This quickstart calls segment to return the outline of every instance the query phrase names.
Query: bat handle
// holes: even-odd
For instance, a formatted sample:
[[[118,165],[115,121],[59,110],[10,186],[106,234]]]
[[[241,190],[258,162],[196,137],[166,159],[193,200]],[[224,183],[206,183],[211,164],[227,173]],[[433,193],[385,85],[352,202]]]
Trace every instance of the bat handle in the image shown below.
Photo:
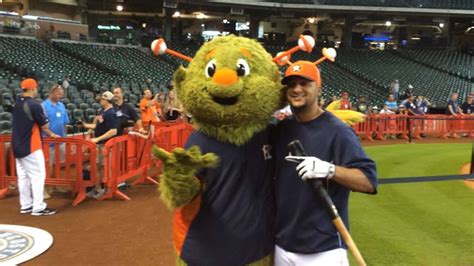
[[[342,237],[347,245],[350,251],[354,257],[357,262],[359,266],[366,266],[366,264],[361,254],[351,236],[340,217],[338,217],[332,221],[335,226],[336,227],[338,232],[340,232]]]

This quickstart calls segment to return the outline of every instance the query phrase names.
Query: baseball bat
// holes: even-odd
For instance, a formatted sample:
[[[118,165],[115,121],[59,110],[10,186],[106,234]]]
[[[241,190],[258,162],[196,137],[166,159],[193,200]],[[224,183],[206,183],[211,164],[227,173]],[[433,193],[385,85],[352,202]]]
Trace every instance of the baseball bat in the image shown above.
[[[345,225],[340,217],[336,207],[333,202],[323,185],[322,180],[312,180],[312,185],[320,199],[324,207],[329,214],[331,218],[333,223],[337,230],[341,235],[349,249],[360,266],[367,266],[361,254],[351,236]],[[297,156],[307,156],[299,140],[294,140],[288,144],[291,154]]]

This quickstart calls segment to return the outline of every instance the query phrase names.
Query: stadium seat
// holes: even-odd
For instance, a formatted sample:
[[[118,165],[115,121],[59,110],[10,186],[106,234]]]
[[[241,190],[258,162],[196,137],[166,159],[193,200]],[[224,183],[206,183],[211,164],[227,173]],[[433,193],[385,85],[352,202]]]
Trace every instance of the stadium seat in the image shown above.
[[[81,109],[76,109],[72,111],[72,115],[73,121],[80,121],[84,120],[84,111]]]
[[[0,121],[0,134],[11,134],[12,128],[12,123],[11,121],[7,121],[4,120]]]

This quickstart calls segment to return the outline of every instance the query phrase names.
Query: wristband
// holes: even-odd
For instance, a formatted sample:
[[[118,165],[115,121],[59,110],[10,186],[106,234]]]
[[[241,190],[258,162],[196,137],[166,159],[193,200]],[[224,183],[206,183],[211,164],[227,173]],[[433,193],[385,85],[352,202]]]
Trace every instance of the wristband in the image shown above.
[[[335,166],[334,164],[330,164],[329,167],[329,169],[327,178],[330,179],[334,177],[335,173]]]

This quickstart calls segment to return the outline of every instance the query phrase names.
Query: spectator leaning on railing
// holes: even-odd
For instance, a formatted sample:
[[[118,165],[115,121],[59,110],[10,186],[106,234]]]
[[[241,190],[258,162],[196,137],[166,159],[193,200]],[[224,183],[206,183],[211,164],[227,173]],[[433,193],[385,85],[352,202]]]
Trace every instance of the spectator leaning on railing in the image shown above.
[[[428,100],[428,99],[423,96],[419,95],[415,100],[415,104],[417,108],[419,113],[422,114],[426,114],[428,111],[428,107],[432,105],[431,104]]]
[[[395,98],[393,94],[389,94],[388,100],[384,103],[391,112],[396,113],[398,110],[398,105]]]
[[[453,92],[452,91],[451,96],[448,102],[446,113],[447,115],[458,116],[462,116],[463,114],[463,113],[457,101],[458,97],[458,93],[457,92]]]
[[[414,116],[422,115],[422,114],[418,109],[415,104],[414,101],[415,96],[411,95],[407,98],[407,100],[405,104],[405,108],[408,115],[416,115]]]
[[[462,112],[467,115],[474,116],[474,95],[468,95],[467,99],[466,100],[461,106]]]

